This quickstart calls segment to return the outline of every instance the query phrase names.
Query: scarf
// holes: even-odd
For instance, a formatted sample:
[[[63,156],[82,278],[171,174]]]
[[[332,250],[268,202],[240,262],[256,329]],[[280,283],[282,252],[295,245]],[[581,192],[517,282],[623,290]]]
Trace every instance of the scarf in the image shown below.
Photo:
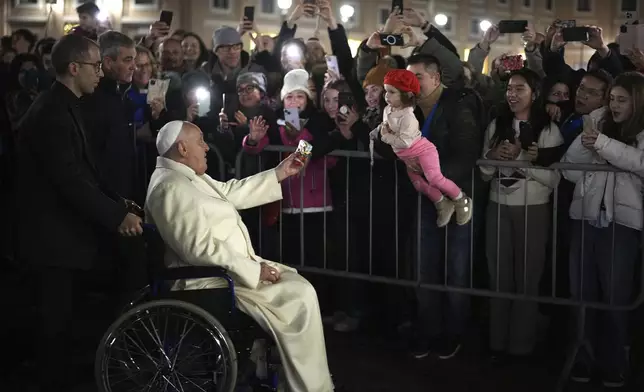
[[[369,129],[372,130],[376,128],[382,121],[382,116],[381,111],[379,107],[370,107],[366,109],[365,113],[362,118],[363,122],[368,125]]]

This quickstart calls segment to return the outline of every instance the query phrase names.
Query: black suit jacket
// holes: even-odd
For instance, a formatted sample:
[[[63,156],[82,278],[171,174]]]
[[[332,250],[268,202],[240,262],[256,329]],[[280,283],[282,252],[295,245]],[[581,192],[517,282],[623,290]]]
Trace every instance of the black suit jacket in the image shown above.
[[[88,147],[79,109],[79,99],[63,84],[56,82],[50,91],[42,93],[35,101],[20,124],[18,145],[17,214],[21,257],[33,264],[75,269],[92,269],[99,257],[98,245],[108,232],[115,232],[127,213],[123,200],[101,184]]]
[[[130,86],[119,84],[108,77],[103,77],[94,93],[81,99],[82,114],[88,141],[99,172],[108,186],[123,197],[132,200],[143,191],[143,181],[137,176],[138,160],[136,148],[136,137],[134,125],[134,112],[136,108],[127,95]]]

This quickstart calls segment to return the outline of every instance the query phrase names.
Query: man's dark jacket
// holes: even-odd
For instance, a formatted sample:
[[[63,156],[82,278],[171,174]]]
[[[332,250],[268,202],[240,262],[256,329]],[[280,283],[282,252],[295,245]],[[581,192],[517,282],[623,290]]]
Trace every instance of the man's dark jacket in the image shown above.
[[[50,91],[44,92],[37,98],[25,116],[19,128],[18,153],[17,208],[20,256],[31,264],[76,269],[91,269],[98,260],[98,245],[100,238],[108,232],[115,232],[127,213],[125,206],[119,196],[109,191],[100,180],[87,144],[79,105],[80,101],[65,85],[56,82]]]
[[[108,77],[103,77],[100,82],[98,87],[92,95],[87,96],[82,99],[83,117],[88,133],[88,137],[96,162],[98,170],[110,188],[126,199],[134,200],[143,185],[143,181],[137,176],[136,134],[134,124],[134,115],[135,107],[127,95],[128,85],[123,85]]]

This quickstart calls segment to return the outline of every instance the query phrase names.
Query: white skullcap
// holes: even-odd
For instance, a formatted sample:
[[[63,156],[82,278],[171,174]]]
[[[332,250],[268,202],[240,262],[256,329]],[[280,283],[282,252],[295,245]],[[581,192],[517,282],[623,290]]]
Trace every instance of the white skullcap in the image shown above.
[[[184,121],[175,120],[168,123],[162,127],[157,136],[156,141],[156,145],[159,156],[162,156],[167,153],[176,141],[184,125]]]

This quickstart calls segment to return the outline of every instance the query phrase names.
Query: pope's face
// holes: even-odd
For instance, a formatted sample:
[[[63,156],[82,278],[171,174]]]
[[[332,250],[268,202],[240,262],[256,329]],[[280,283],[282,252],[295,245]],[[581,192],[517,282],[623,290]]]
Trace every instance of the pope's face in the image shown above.
[[[209,150],[208,144],[204,141],[202,132],[196,125],[184,125],[189,128],[183,130],[188,132],[183,142],[184,149],[181,151],[186,165],[195,171],[197,175],[205,174],[207,167],[207,153]]]

